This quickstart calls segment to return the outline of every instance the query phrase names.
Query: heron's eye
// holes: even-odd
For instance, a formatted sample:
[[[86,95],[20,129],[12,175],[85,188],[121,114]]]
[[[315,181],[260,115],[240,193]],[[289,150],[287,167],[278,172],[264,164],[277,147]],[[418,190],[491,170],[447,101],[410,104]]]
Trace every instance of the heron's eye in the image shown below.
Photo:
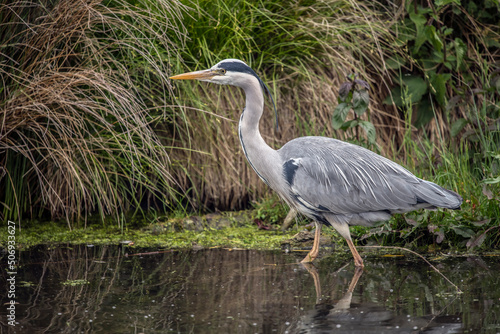
[[[226,70],[222,68],[220,70],[219,68],[219,72],[221,75],[225,75],[226,74]]]

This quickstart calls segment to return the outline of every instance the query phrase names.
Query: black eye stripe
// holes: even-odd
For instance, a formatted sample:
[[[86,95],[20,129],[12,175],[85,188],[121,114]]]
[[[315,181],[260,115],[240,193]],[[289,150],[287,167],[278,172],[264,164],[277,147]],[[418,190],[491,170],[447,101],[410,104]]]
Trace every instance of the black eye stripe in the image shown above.
[[[246,64],[238,62],[225,62],[220,64],[219,63],[219,68],[230,71],[231,71],[250,74],[258,78],[257,74],[248,66]]]

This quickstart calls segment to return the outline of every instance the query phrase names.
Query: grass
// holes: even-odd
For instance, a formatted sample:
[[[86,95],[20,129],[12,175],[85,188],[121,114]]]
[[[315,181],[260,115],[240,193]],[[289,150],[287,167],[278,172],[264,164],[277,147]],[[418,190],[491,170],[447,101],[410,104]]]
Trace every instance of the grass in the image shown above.
[[[138,1],[133,5],[127,1],[46,1],[37,2],[17,1],[1,1],[0,6],[0,27],[2,31],[0,55],[0,78],[2,82],[0,93],[0,119],[1,123],[0,164],[2,169],[0,211],[4,219],[20,220],[24,218],[45,216],[54,219],[65,218],[70,229],[96,211],[101,217],[112,215],[119,221],[120,213],[146,205],[158,197],[166,206],[177,198],[179,189],[169,167],[170,163],[167,143],[153,130],[153,125],[160,121],[168,124],[166,101],[170,87],[167,77],[168,63],[162,62],[168,57],[173,57],[182,40],[171,40],[165,32],[183,36],[184,30],[179,18],[185,7],[165,1]]]

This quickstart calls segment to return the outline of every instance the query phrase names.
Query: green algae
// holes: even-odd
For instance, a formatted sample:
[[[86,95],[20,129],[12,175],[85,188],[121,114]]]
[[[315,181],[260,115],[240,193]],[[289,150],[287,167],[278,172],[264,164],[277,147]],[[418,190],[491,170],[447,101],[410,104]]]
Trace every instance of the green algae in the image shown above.
[[[124,244],[134,247],[154,247],[178,249],[187,248],[203,248],[220,247],[250,249],[280,249],[282,240],[291,238],[297,231],[282,232],[277,225],[268,230],[261,229],[247,217],[240,218],[236,221],[224,216],[218,218],[187,218],[183,220],[176,219],[168,220],[162,223],[148,224],[142,227],[126,228],[112,227],[96,224],[83,228],[69,230],[64,223],[48,222],[28,225],[16,231],[16,245],[18,249],[23,250],[42,244],[69,244],[74,245],[79,244],[100,245]],[[0,229],[0,245],[4,247],[7,245],[8,235],[7,229]]]

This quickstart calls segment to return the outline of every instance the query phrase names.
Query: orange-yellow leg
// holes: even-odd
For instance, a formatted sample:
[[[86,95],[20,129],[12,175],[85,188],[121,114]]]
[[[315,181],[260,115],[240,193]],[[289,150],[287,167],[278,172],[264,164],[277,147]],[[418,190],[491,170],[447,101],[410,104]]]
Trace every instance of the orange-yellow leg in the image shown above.
[[[301,262],[303,263],[307,263],[312,262],[316,259],[319,253],[319,249],[320,239],[322,224],[316,222],[316,229],[314,239],[313,246],[311,250]]]
[[[349,238],[350,239],[346,239],[348,245],[351,251],[354,258],[354,262],[356,267],[358,267],[363,268],[364,266],[363,261],[361,257],[357,251],[351,239]]]

